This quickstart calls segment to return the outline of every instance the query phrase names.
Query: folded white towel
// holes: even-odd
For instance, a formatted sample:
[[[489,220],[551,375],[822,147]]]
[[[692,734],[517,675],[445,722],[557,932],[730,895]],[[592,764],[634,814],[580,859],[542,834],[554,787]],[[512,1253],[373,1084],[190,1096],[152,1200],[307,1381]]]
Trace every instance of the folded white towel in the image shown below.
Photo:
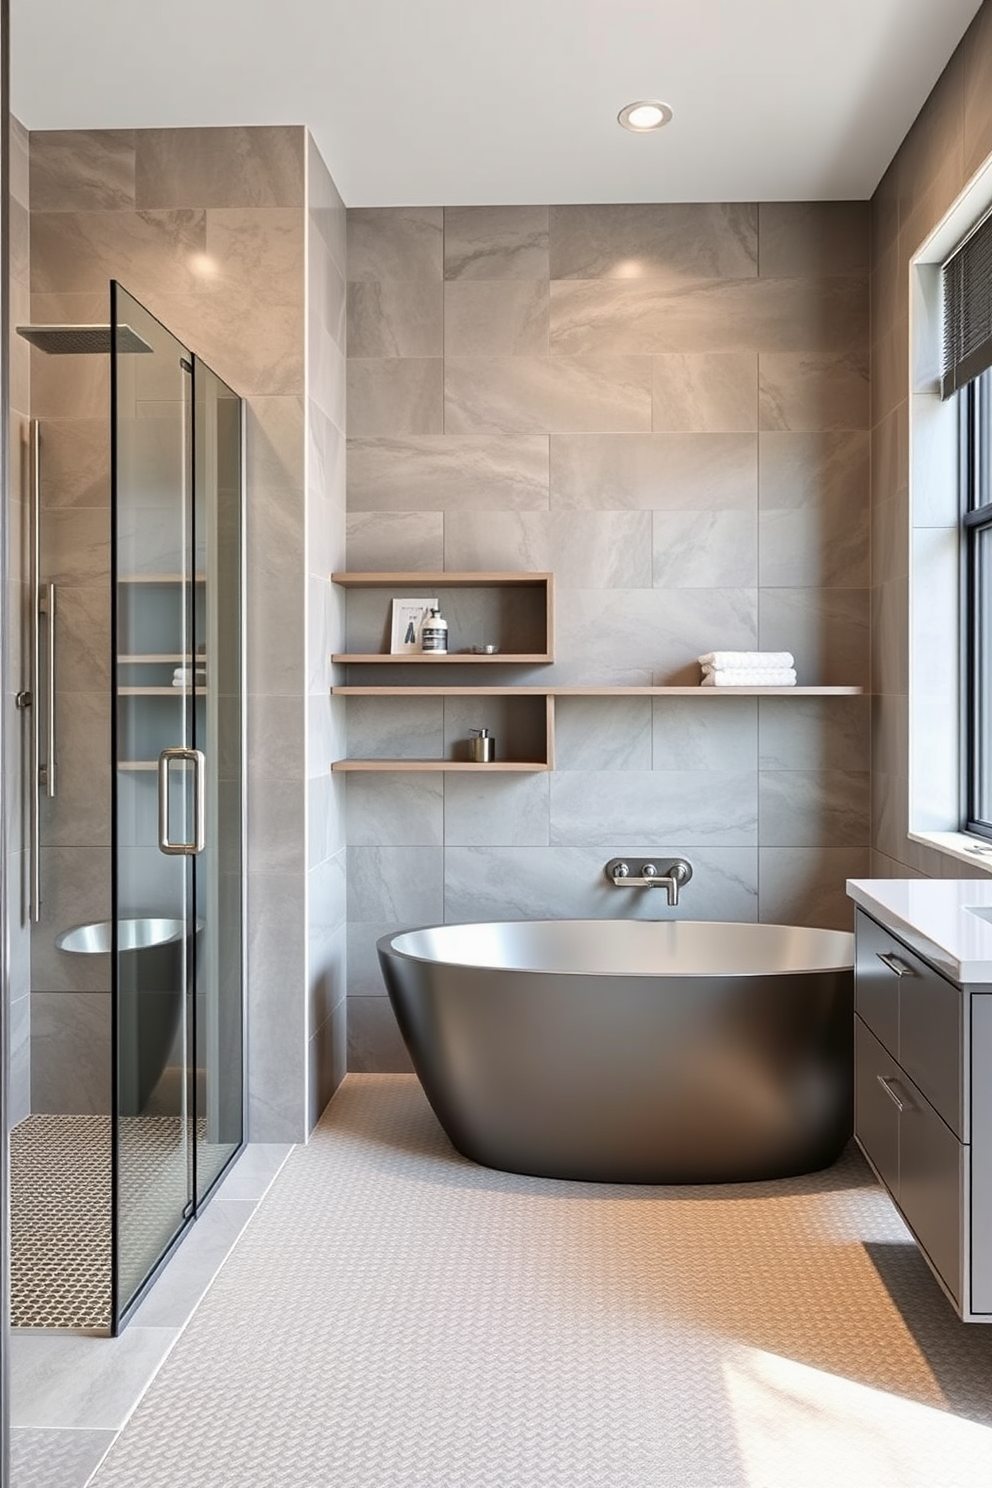
[[[195,682],[196,685],[203,686],[206,682],[206,669],[198,667],[194,670],[186,667],[178,667],[174,670],[171,686],[178,688],[186,687]]]
[[[797,685],[797,675],[794,668],[748,668],[708,670],[704,675],[700,685],[714,687],[742,687],[746,686],[791,687]]]
[[[701,655],[698,659],[700,665],[707,670],[744,669],[772,669],[793,668],[795,664],[793,653],[784,652],[760,651],[714,651]]]

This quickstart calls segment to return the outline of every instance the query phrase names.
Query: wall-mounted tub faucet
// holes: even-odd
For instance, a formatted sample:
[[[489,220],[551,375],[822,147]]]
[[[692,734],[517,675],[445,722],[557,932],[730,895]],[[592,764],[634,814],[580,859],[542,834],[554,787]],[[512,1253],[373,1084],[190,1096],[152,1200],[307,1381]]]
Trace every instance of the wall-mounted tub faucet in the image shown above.
[[[660,869],[656,862],[648,860],[633,860],[629,862],[615,857],[607,863],[604,870],[606,877],[618,888],[646,887],[651,888],[665,888],[667,892],[667,902],[670,907],[678,907],[680,889],[692,878],[692,867],[685,859],[671,860]]]

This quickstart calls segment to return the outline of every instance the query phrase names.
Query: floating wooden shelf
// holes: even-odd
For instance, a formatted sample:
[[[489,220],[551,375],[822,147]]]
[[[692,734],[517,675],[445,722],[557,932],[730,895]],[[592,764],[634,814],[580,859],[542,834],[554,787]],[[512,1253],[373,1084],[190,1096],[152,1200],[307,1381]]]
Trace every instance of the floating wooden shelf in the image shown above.
[[[413,653],[405,654],[383,653],[336,653],[331,657],[334,663],[362,665],[379,664],[408,665],[412,664],[441,665],[457,663],[486,664],[538,664],[553,661],[552,652],[486,654],[468,651],[460,651],[448,653]]]
[[[704,698],[710,697],[775,696],[863,696],[864,688],[842,686],[746,687],[655,686],[537,685],[475,686],[365,685],[342,684],[332,687],[331,692],[336,695],[399,697],[406,696],[464,696],[479,695],[566,697],[601,697],[634,696],[656,697],[677,696]]]
[[[551,763],[540,761],[527,762],[513,760],[482,763],[444,759],[433,760],[411,759],[388,760],[370,759],[344,759],[333,763],[330,768],[335,772],[383,772],[388,771],[411,772],[429,772],[532,773],[547,772],[553,768]]]

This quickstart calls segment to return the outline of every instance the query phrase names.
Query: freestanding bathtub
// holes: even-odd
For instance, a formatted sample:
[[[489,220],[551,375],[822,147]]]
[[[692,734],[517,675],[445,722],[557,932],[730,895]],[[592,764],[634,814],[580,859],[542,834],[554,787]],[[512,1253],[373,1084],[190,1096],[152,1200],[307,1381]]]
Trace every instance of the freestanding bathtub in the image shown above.
[[[664,1184],[734,1182],[785,1177],[822,1168],[836,1160],[852,1132],[853,936],[845,932],[745,923],[562,920],[448,925],[394,933],[377,941],[380,966],[398,1023],[429,1102],[456,1149],[479,1164],[522,1174],[578,1180]]]

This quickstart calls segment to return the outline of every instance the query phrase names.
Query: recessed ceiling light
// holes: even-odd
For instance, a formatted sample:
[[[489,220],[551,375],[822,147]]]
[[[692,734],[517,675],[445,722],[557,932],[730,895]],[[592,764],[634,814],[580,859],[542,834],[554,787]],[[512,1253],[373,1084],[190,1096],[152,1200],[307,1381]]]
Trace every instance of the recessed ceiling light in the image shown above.
[[[670,106],[662,102],[650,100],[643,100],[629,104],[619,112],[618,121],[624,128],[632,132],[648,132],[659,129],[668,123],[673,118],[673,112]]]

